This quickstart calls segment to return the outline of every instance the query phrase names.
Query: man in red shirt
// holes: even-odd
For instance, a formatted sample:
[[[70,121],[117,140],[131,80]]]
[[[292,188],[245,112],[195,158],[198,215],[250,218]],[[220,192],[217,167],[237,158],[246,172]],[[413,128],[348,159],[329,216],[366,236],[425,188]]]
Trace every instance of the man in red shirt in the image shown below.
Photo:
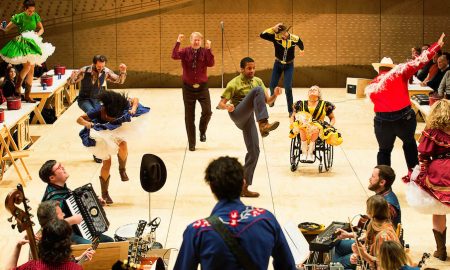
[[[195,108],[197,99],[201,105],[202,111],[199,125],[200,137],[200,141],[206,142],[206,130],[212,114],[211,107],[210,95],[207,83],[208,79],[207,74],[207,67],[214,67],[214,56],[211,51],[211,41],[206,40],[205,48],[201,47],[203,39],[202,33],[197,32],[193,32],[190,37],[191,46],[180,49],[180,44],[184,38],[184,34],[179,34],[178,38],[172,53],[172,59],[177,60],[181,60],[183,71],[182,79],[183,83],[182,91],[185,110],[185,122],[190,151],[195,151],[196,140],[195,119]]]
[[[366,87],[365,91],[374,104],[375,117],[374,120],[374,128],[379,147],[377,158],[377,165],[391,165],[391,153],[397,136],[403,141],[403,149],[408,169],[412,170],[418,163],[418,156],[417,145],[414,136],[417,124],[414,111],[412,109],[408,89],[408,82],[411,77],[430,60],[443,45],[443,40],[446,34],[442,34],[439,40],[415,59],[395,66],[390,58],[385,58],[379,63],[374,63],[373,66],[380,74]]]

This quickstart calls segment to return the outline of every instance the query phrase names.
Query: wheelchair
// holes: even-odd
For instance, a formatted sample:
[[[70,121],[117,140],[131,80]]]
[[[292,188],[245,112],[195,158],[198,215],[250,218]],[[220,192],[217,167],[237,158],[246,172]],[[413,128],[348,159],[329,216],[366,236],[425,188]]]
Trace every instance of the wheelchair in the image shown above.
[[[317,160],[321,161],[320,162],[318,167],[319,173],[325,172],[330,170],[333,164],[333,150],[334,152],[333,146],[328,144],[323,140],[319,138],[316,140],[314,154],[314,161],[312,162],[304,161],[300,160],[301,153],[302,155],[300,134],[298,134],[293,138],[291,139],[290,156],[291,171],[293,172],[296,171],[299,163],[313,163]]]

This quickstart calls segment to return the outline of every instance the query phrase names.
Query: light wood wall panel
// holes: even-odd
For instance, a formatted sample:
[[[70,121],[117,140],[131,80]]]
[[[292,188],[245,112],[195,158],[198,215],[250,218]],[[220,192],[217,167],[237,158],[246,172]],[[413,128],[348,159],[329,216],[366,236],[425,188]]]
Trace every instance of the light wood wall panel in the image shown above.
[[[297,49],[294,78],[294,87],[302,87],[318,84],[322,86],[344,86],[346,77],[371,77],[375,75],[370,64],[385,56],[392,57],[396,63],[410,57],[410,47],[435,42],[440,34],[450,28],[450,1],[433,0],[358,0],[356,5],[352,0],[284,0],[276,1],[254,0],[65,0],[45,1],[39,0],[36,9],[43,19],[45,31],[43,38],[56,46],[55,54],[48,59],[47,64],[51,67],[55,64],[63,64],[70,68],[78,68],[91,63],[94,54],[105,54],[108,58],[108,66],[116,70],[119,63],[124,61],[128,66],[129,77],[124,87],[172,87],[181,85],[181,63],[171,59],[171,52],[179,33],[184,33],[186,37],[182,46],[189,46],[189,33],[200,30],[211,42],[216,61],[215,67],[209,69],[210,87],[220,87],[222,67],[221,29],[220,22],[224,22],[225,29],[224,60],[225,83],[237,74],[240,59],[245,56],[252,56],[257,62],[257,75],[269,84],[274,58],[273,45],[259,38],[259,32],[280,22],[293,26],[291,32],[300,36],[305,45],[305,55],[300,57]],[[0,1],[0,17],[9,20],[11,15],[22,11],[22,1]],[[0,36],[0,47],[16,36],[17,30]],[[447,43],[443,51],[450,48]]]
[[[337,34],[336,27],[337,20],[336,19],[336,1],[318,0],[307,0],[305,1],[294,1],[293,9],[295,14],[294,19],[294,27],[293,32],[299,35],[304,43],[305,49],[304,56],[297,56],[295,64],[296,70],[294,77],[294,86],[298,87],[303,86],[310,86],[316,84],[323,86],[327,86],[335,83]]]
[[[446,42],[443,49],[445,51],[450,51],[450,1],[428,0],[424,1],[424,42],[431,44],[437,41],[440,36],[443,32],[447,35],[445,40]]]
[[[404,62],[406,59],[411,57],[411,48],[415,46],[419,46],[423,44],[423,0],[381,0],[381,53],[381,57],[387,56],[392,58],[395,63]]]
[[[133,85],[136,87],[145,87],[148,85],[156,85],[160,84],[161,61],[160,56],[161,49],[160,42],[161,34],[160,29],[159,2],[150,0],[116,0],[117,10],[116,16],[117,24],[117,59],[119,63],[126,63],[129,75],[126,82],[127,85]]]
[[[224,71],[226,75],[224,78],[224,85],[239,72],[239,62],[243,57],[248,55],[249,48],[248,37],[248,25],[249,21],[248,4],[248,0],[222,1],[224,0],[211,0],[205,2],[205,39],[210,39],[212,42],[212,51],[215,57],[215,66],[208,69],[209,79],[210,84],[221,86],[222,58],[222,32],[220,22],[223,22],[224,29],[223,56]]]
[[[115,0],[79,0],[73,2],[73,24],[74,36],[73,40],[74,44],[74,66],[77,68],[91,64],[93,56],[97,54],[103,54],[108,58],[107,66],[117,71],[117,28],[115,16],[116,10]]]
[[[190,42],[189,41],[190,34],[195,31],[201,32],[203,34],[205,33],[204,22],[204,0],[181,1],[162,0],[160,1],[161,23],[161,84],[176,85],[181,85],[181,73],[182,75],[181,60],[171,60],[172,50],[180,33],[185,35],[184,41],[181,43],[181,47],[189,46]]]
[[[280,22],[284,23],[287,26],[293,26],[292,0],[265,1],[255,0],[249,0],[249,31],[248,35],[249,49],[249,56],[255,60],[257,71],[257,76],[262,78],[267,86],[270,82],[271,71],[273,67],[275,57],[273,44],[259,37],[259,34],[269,27],[271,27]]]

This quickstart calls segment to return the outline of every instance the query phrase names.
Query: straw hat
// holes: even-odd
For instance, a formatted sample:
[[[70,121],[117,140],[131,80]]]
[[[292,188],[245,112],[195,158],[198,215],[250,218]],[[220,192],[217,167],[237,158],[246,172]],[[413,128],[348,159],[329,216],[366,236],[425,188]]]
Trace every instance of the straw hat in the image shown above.
[[[379,68],[382,67],[388,67],[392,68],[396,66],[397,65],[393,64],[393,60],[389,57],[383,57],[380,63],[372,63],[372,65],[377,72],[379,72]]]

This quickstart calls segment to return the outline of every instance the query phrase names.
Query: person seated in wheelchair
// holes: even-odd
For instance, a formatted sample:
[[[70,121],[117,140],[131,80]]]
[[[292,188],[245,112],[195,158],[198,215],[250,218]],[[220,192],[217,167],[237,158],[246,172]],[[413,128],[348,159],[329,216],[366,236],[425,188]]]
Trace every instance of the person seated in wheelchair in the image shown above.
[[[333,112],[336,107],[330,102],[322,100],[322,96],[320,88],[315,85],[308,90],[308,100],[299,100],[293,104],[293,112],[290,119],[290,138],[294,138],[300,133],[301,149],[300,161],[305,162],[314,162],[315,159],[314,152],[318,138],[322,139],[328,144],[336,146],[342,143],[342,138],[340,133],[338,133],[334,126],[336,120]],[[329,119],[329,123],[325,121],[326,115]]]

